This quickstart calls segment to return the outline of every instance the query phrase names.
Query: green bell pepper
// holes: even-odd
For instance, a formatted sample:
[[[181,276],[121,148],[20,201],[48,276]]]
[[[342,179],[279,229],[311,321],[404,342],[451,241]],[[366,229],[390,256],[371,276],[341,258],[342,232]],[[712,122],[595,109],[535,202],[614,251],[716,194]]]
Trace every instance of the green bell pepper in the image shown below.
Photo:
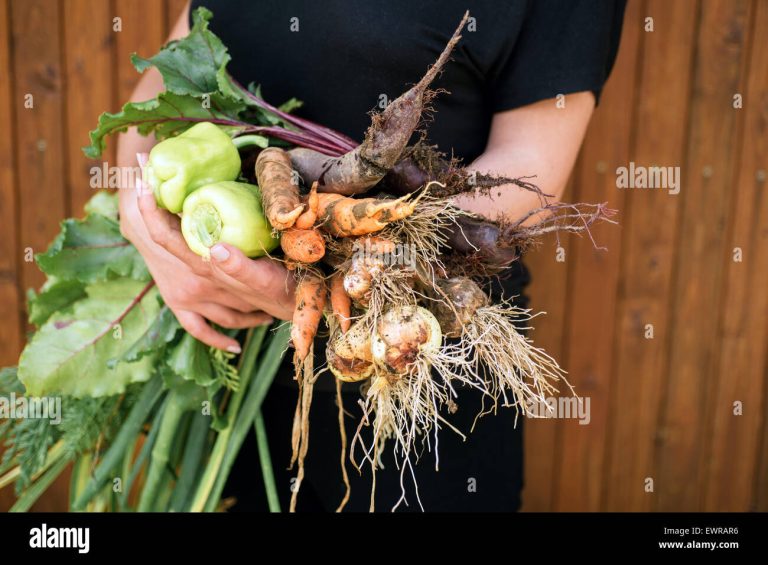
[[[202,186],[220,181],[233,181],[238,177],[241,167],[241,160],[237,149],[229,136],[217,126],[208,122],[200,122],[177,136],[160,142],[151,150],[145,177],[153,189],[158,205],[176,214],[182,210],[184,199],[192,192]]]
[[[272,235],[272,228],[263,211],[259,187],[250,184],[230,181],[223,181],[200,187],[184,200],[181,223],[182,233],[190,249],[197,254],[206,258],[210,257],[210,248],[221,241],[239,248],[248,257],[262,256],[276,247],[280,239]]]

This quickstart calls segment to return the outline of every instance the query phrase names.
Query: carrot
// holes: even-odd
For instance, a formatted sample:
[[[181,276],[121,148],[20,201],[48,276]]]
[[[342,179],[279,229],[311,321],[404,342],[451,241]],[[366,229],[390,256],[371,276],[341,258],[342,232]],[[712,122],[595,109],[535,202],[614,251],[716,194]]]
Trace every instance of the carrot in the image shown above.
[[[256,161],[255,170],[257,182],[261,190],[264,209],[267,218],[274,229],[283,230],[292,227],[304,208],[300,201],[298,189],[298,185],[295,181],[290,158],[286,152],[279,148],[272,147],[262,150]]]
[[[371,198],[355,199],[335,194],[326,194],[318,194],[318,209],[317,213],[320,229],[337,237],[347,237],[365,235],[382,230],[388,223],[406,218],[412,214],[415,208],[417,200],[407,200],[409,195],[396,199],[377,199]]]
[[[311,346],[319,326],[326,300],[326,290],[324,281],[318,275],[308,274],[298,283],[297,290],[296,306],[293,316],[293,325],[291,331],[291,340],[296,351],[295,360],[301,362],[308,356]]]
[[[351,325],[351,300],[345,291],[344,286],[344,277],[343,273],[338,272],[331,277],[330,292],[330,298],[333,313],[340,326],[342,333],[346,333]]]
[[[294,227],[307,230],[311,228],[315,224],[317,217],[317,213],[319,202],[317,191],[317,182],[315,182],[305,200],[305,209],[301,215],[296,220]]]
[[[325,254],[325,242],[323,237],[319,231],[315,229],[304,229],[290,228],[283,231],[280,240],[280,244],[287,258],[295,262],[308,264],[318,262]]]
[[[399,160],[420,120],[422,113],[433,94],[427,89],[448,60],[451,52],[460,38],[459,33],[469,18],[467,12],[443,51],[435,63],[417,84],[389,104],[384,111],[374,116],[362,144],[338,158],[330,158],[320,154],[303,151],[292,154],[293,165],[300,173],[306,182],[317,180],[319,184],[318,191],[347,195],[364,192],[380,181],[383,177]]]

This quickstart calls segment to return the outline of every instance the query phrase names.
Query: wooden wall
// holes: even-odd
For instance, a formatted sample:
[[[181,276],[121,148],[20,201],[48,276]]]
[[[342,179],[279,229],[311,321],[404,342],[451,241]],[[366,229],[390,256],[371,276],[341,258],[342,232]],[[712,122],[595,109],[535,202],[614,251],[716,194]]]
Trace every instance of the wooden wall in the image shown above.
[[[566,196],[571,201],[605,202],[620,210],[619,226],[600,226],[593,234],[606,251],[595,250],[587,238],[563,238],[564,261],[558,261],[554,239],[528,255],[535,282],[531,288],[534,308],[549,312],[537,321],[534,339],[560,360],[580,394],[590,398],[591,423],[583,426],[572,420],[527,421],[525,509],[530,510],[768,510],[768,419],[766,415],[768,273],[768,46],[760,31],[768,28],[768,0],[629,0],[618,61],[594,117]],[[182,0],[0,0],[0,320],[0,364],[14,364],[26,336],[23,293],[43,280],[32,263],[25,262],[25,252],[45,250],[63,217],[78,214],[90,194],[88,171],[92,164],[79,151],[100,112],[126,100],[138,76],[129,62],[130,52],[155,53],[184,4]],[[682,189],[677,196],[663,190],[617,189],[615,170],[630,163],[681,167]],[[57,485],[36,508],[65,508],[66,485]],[[7,507],[9,493],[0,491],[0,508]],[[121,32],[113,32],[114,17],[120,17]],[[735,401],[744,406],[742,415],[734,415]],[[741,95],[742,107],[734,108],[735,95]],[[31,93],[33,108],[24,107]]]

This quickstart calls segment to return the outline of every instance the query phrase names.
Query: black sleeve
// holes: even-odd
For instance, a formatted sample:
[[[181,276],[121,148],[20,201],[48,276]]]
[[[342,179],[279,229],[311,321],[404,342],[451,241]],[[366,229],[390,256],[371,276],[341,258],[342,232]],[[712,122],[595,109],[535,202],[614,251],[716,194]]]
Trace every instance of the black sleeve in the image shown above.
[[[520,33],[504,60],[497,66],[498,70],[490,85],[494,111],[504,111],[563,94],[592,90],[597,104],[604,84],[613,66],[618,48],[626,0],[532,0],[529,5]]]

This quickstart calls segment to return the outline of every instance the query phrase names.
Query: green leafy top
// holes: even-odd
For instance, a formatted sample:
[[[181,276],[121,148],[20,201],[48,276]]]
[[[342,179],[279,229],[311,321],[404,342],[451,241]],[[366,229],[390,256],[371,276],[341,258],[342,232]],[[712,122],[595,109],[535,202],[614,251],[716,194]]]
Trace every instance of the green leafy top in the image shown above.
[[[159,53],[147,59],[134,54],[131,60],[137,70],[143,72],[154,65],[163,75],[166,90],[181,95],[191,95],[197,97],[215,92],[219,89],[219,72],[224,69],[231,59],[226,48],[219,38],[207,28],[212,15],[206,8],[201,8],[193,12],[193,26],[189,34],[183,39],[169,42]]]

